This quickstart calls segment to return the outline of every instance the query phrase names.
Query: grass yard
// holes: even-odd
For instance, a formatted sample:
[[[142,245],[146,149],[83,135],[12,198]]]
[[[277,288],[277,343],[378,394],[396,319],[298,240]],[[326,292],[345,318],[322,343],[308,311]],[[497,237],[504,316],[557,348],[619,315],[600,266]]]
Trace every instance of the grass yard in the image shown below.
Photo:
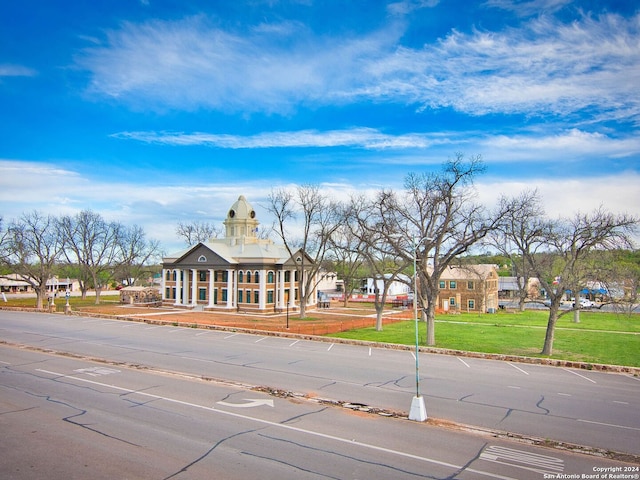
[[[512,313],[500,312],[489,315],[468,314],[437,316],[435,329],[436,347],[469,351],[539,357],[544,343],[548,311],[527,311],[522,313]],[[627,316],[622,314],[599,312],[581,312],[581,323],[573,323],[573,314],[562,316],[557,323],[552,358],[585,362],[640,367],[640,315]],[[385,325],[383,332],[378,332],[372,327],[333,334],[330,336],[380,342],[413,345],[415,341],[414,320]],[[421,345],[426,345],[426,324],[419,322],[419,340]]]

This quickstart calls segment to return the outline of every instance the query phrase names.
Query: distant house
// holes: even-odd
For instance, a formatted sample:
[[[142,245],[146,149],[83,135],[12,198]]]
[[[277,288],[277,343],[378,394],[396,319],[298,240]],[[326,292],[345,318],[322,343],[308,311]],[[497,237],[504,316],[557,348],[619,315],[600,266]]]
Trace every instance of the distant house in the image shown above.
[[[451,312],[495,312],[498,307],[498,286],[499,278],[496,265],[487,264],[471,265],[448,266],[439,279],[438,309]]]
[[[504,277],[499,277],[498,292],[499,299],[510,300],[519,300],[519,286],[518,277],[510,276],[506,276]],[[536,278],[529,278],[527,284],[527,299],[536,299],[542,295],[540,281]]]
[[[388,288],[387,295],[392,297],[397,296],[406,296],[413,291],[410,286],[411,278],[405,275],[401,274],[397,276],[397,280],[392,281]],[[363,280],[362,292],[368,295],[375,295],[377,290],[381,295],[385,284],[382,279],[367,278]],[[384,277],[389,278],[392,276],[388,274]]]
[[[20,274],[9,274],[0,277],[0,292],[9,293],[32,293],[34,290],[30,284]],[[77,279],[61,278],[54,276],[47,281],[46,285],[48,293],[54,293],[79,290],[80,286]]]

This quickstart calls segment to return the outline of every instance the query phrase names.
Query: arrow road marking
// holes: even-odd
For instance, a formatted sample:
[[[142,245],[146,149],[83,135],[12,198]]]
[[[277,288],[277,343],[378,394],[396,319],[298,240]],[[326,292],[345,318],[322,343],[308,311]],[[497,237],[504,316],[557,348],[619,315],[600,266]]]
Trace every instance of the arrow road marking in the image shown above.
[[[247,403],[232,403],[221,401],[217,402],[217,404],[230,407],[239,408],[248,408],[260,406],[264,405],[274,407],[274,401],[270,399],[244,399]]]

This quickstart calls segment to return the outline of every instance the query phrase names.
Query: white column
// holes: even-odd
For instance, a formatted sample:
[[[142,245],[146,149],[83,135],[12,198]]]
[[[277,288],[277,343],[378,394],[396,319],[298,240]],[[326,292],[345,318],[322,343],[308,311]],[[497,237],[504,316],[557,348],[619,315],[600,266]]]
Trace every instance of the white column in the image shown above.
[[[234,300],[237,293],[234,288],[233,273],[234,271],[230,269],[227,269],[227,304],[227,308],[233,308],[234,304]]]
[[[181,304],[182,293],[181,280],[181,270],[177,269],[179,270],[175,270],[176,274],[176,282],[175,286],[176,296],[174,305],[178,306],[179,305]]]
[[[289,306],[291,307],[295,307],[295,288],[296,284],[295,275],[296,269],[294,269],[290,271],[290,283],[289,290],[290,288],[289,301]]]
[[[189,304],[189,280],[188,269],[187,271],[186,269],[181,271],[181,272],[183,276],[182,293],[182,305],[186,305],[185,306]]]
[[[208,307],[213,307],[214,305],[214,295],[215,289],[214,285],[215,271],[214,269],[209,269],[209,289],[208,287],[209,293],[208,291],[209,295]]]
[[[259,285],[259,309],[266,309],[266,276],[267,274],[265,270],[261,270],[259,276],[260,274]]]
[[[191,291],[191,303],[194,307],[197,303],[197,298],[198,300],[197,291],[197,269],[191,269],[192,274]]]
[[[277,271],[277,288],[279,293],[278,296],[278,308],[282,309],[286,308],[285,297],[284,293],[285,293],[284,270]]]
[[[163,301],[166,300],[165,291],[166,293],[166,283],[165,279],[166,273],[167,270],[163,268],[162,270],[161,285],[161,298]],[[69,288],[68,286],[67,289]]]

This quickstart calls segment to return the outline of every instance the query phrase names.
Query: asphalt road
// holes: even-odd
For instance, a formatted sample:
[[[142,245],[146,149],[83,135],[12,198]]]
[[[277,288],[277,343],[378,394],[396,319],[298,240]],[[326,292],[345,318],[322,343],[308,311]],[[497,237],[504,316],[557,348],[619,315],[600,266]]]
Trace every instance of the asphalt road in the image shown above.
[[[605,470],[634,469],[634,465],[526,445],[395,418],[384,418],[356,413],[296,398],[284,399],[226,384],[121,367],[0,345],[0,476],[4,479],[189,479],[316,479],[321,478],[344,479],[529,479],[552,478],[557,474],[586,475]]]
[[[103,359],[117,363],[148,366],[160,370],[234,382],[236,387],[261,385],[323,398],[364,404],[394,411],[408,411],[415,386],[414,358],[412,352],[288,338],[269,337],[82,317],[0,311],[0,339],[13,344],[31,345],[41,349]],[[640,398],[640,380],[631,376],[475,359],[421,354],[421,389],[425,399],[429,416],[494,429],[635,454],[640,453]],[[425,425],[404,421],[403,428],[427,429]],[[39,376],[70,374],[51,369],[51,375],[40,372]],[[206,386],[225,384],[206,381]],[[365,478],[338,475],[334,478]],[[132,385],[131,390],[142,391],[141,387]],[[458,466],[466,464],[462,460],[451,464]],[[400,445],[398,452],[410,451]],[[421,435],[416,444],[425,442]],[[144,475],[137,478],[157,478]]]

